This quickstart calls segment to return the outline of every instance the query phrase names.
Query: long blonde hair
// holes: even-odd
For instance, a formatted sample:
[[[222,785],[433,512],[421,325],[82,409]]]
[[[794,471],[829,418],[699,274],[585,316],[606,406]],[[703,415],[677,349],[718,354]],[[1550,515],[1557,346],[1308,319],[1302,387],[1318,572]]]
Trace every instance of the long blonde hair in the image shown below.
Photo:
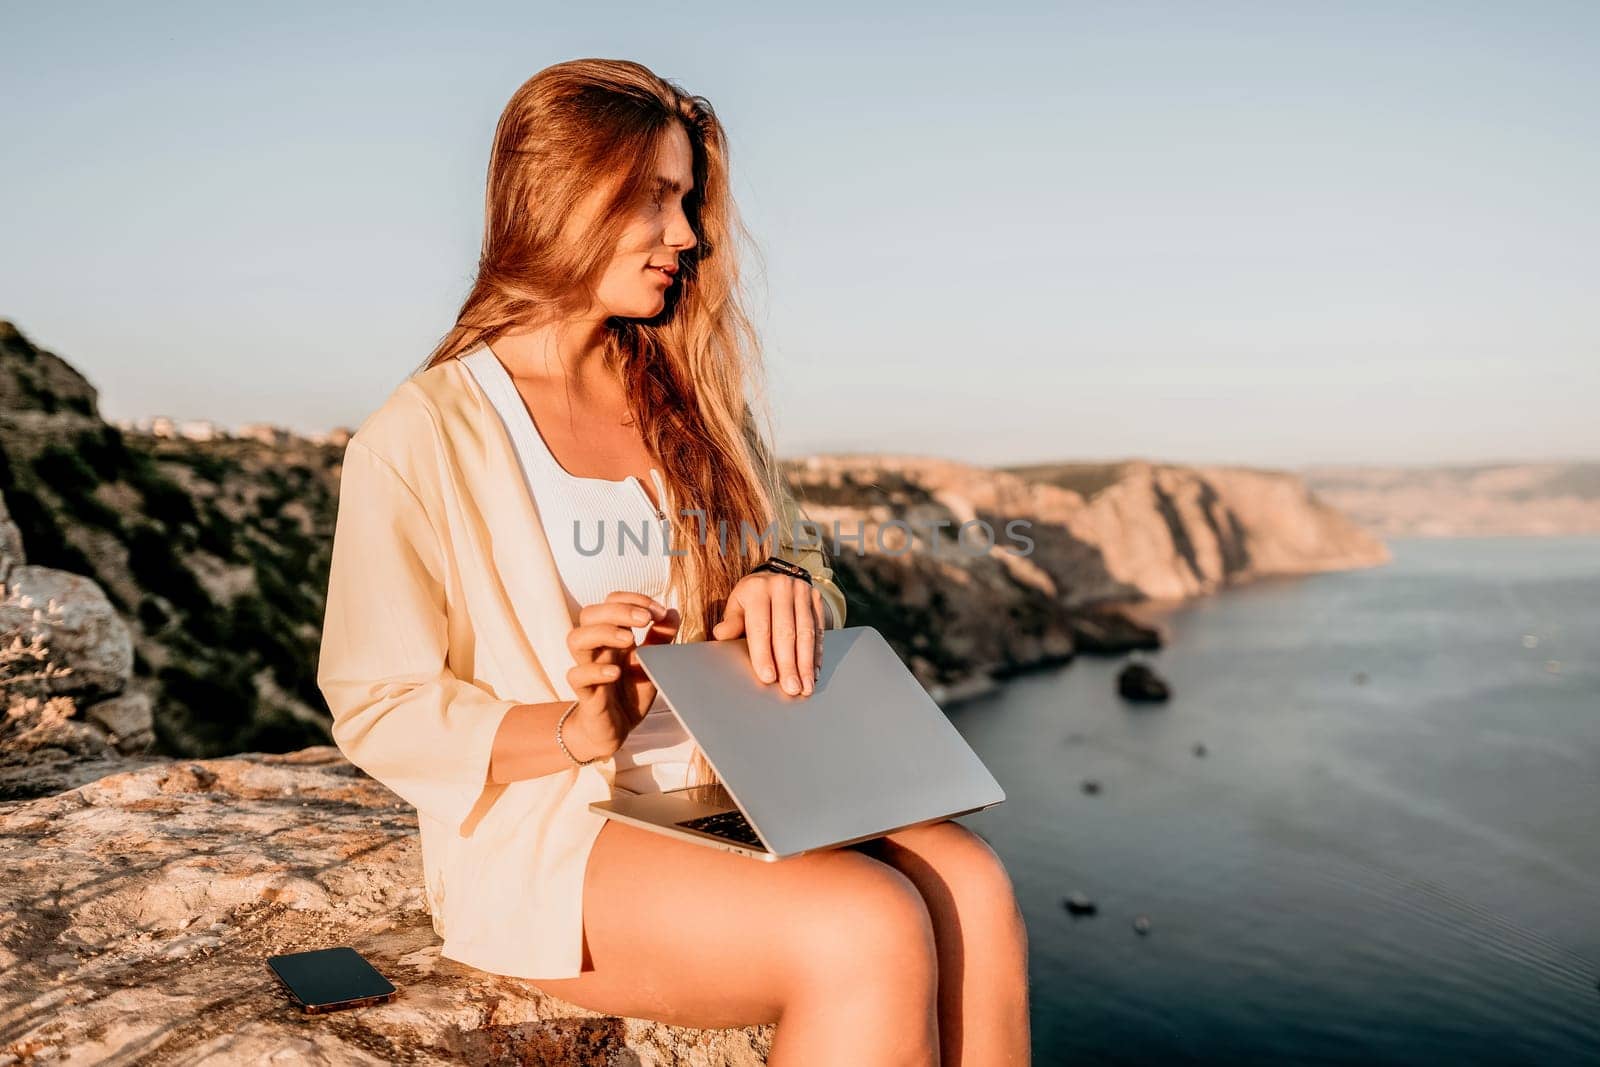
[[[670,590],[676,590],[682,617],[679,640],[705,639],[737,580],[778,546],[759,536],[781,520],[791,499],[770,445],[771,425],[758,336],[741,305],[741,280],[734,239],[749,239],[729,192],[727,135],[709,103],[633,61],[587,57],[551,65],[527,80],[512,96],[498,122],[488,169],[484,235],[477,276],[452,328],[424,364],[424,370],[515,330],[556,322],[583,309],[590,289],[608,266],[632,206],[654,176],[655,153],[675,121],[683,126],[694,152],[694,187],[683,203],[698,244],[679,256],[679,272],[662,311],[652,319],[607,319],[604,362],[619,373],[644,444],[659,462],[676,506],[702,510],[703,520],[674,515]],[[618,174],[622,177],[586,232],[563,238],[564,227],[581,200]],[[690,784],[715,784],[718,779],[696,745]],[[761,425],[744,391],[748,383],[760,404]],[[721,544],[719,519],[731,535]]]

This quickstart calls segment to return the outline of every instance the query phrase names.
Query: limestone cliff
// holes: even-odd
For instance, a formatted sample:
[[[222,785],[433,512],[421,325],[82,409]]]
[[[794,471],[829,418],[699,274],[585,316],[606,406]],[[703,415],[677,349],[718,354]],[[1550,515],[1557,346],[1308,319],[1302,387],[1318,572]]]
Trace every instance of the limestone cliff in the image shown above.
[[[1383,543],[1320,500],[1293,476],[1284,472],[1222,467],[1185,467],[1136,461],[1112,465],[1053,465],[999,470],[916,456],[829,455],[793,462],[789,477],[829,550],[852,607],[851,621],[878,626],[925,677],[938,684],[972,687],[974,679],[1058,661],[1085,643],[1086,632],[1109,605],[1203,595],[1264,576],[1381,565],[1391,557]],[[985,550],[975,537],[986,528],[995,542]],[[1131,647],[1139,638],[1132,632],[1111,648]],[[896,519],[910,526],[910,538],[892,524]],[[966,546],[957,531],[973,523]]]
[[[114,773],[61,794],[0,806],[0,854],[10,875],[0,887],[0,1063],[283,1064],[601,1064],[632,1063],[754,1065],[765,1062],[773,1027],[700,1031],[601,1015],[543,995],[532,982],[487,974],[442,958],[427,912],[414,811],[350,765],[335,748],[321,746],[292,754],[171,762]],[[355,947],[400,990],[390,1003],[323,1015],[304,1015],[264,962],[268,956],[340,945]]]
[[[1450,537],[1455,536],[1579,536],[1600,534],[1600,462],[1557,462],[1476,464],[1428,467],[1320,466],[1307,468],[1299,473],[1319,495],[1380,536]]]

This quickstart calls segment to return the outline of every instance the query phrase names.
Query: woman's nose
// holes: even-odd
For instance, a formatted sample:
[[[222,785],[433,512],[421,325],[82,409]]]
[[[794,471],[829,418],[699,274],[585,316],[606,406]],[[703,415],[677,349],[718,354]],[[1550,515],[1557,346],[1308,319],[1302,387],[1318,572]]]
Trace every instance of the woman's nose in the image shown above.
[[[682,252],[692,248],[697,244],[697,239],[686,217],[680,213],[678,220],[669,231],[667,243]]]

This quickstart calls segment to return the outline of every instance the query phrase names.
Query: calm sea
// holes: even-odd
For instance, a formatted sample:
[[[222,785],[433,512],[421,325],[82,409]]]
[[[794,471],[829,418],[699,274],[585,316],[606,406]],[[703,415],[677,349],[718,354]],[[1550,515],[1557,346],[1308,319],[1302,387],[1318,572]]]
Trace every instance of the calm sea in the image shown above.
[[[1391,540],[1394,563],[1378,569],[1264,581],[1184,606],[1166,618],[1170,644],[1147,658],[1174,688],[1168,705],[1127,706],[1114,693],[1119,661],[1082,658],[1058,672],[1013,681],[1002,694],[952,709],[952,719],[1008,791],[1004,805],[960,820],[988,837],[1011,871],[1030,929],[1035,1063],[1130,1064],[1600,1064],[1600,538]],[[1074,918],[1060,902],[1077,889],[1098,903],[1098,915]],[[1149,916],[1148,934],[1134,931],[1135,916]]]

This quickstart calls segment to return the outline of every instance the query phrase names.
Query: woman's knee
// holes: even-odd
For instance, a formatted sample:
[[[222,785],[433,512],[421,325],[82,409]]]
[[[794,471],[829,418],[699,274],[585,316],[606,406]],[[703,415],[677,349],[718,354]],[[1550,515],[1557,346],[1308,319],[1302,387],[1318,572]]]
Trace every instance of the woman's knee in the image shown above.
[[[958,894],[968,899],[986,903],[986,912],[1004,925],[1022,927],[1023,918],[1012,879],[1002,860],[986,840],[962,826],[956,851],[956,881]]]
[[[911,880],[892,866],[853,850],[834,850],[811,857],[819,871],[801,913],[785,924],[794,978],[804,984],[837,983],[841,975],[849,974],[853,985],[879,983],[896,984],[912,991],[922,984],[931,992],[937,980],[937,957],[932,920],[924,898]]]
[[[980,836],[960,824],[947,821],[890,837],[885,861],[914,881],[933,915],[935,927],[957,931],[968,946],[981,945],[987,953],[1027,959],[1027,926],[1009,873],[995,850]]]

